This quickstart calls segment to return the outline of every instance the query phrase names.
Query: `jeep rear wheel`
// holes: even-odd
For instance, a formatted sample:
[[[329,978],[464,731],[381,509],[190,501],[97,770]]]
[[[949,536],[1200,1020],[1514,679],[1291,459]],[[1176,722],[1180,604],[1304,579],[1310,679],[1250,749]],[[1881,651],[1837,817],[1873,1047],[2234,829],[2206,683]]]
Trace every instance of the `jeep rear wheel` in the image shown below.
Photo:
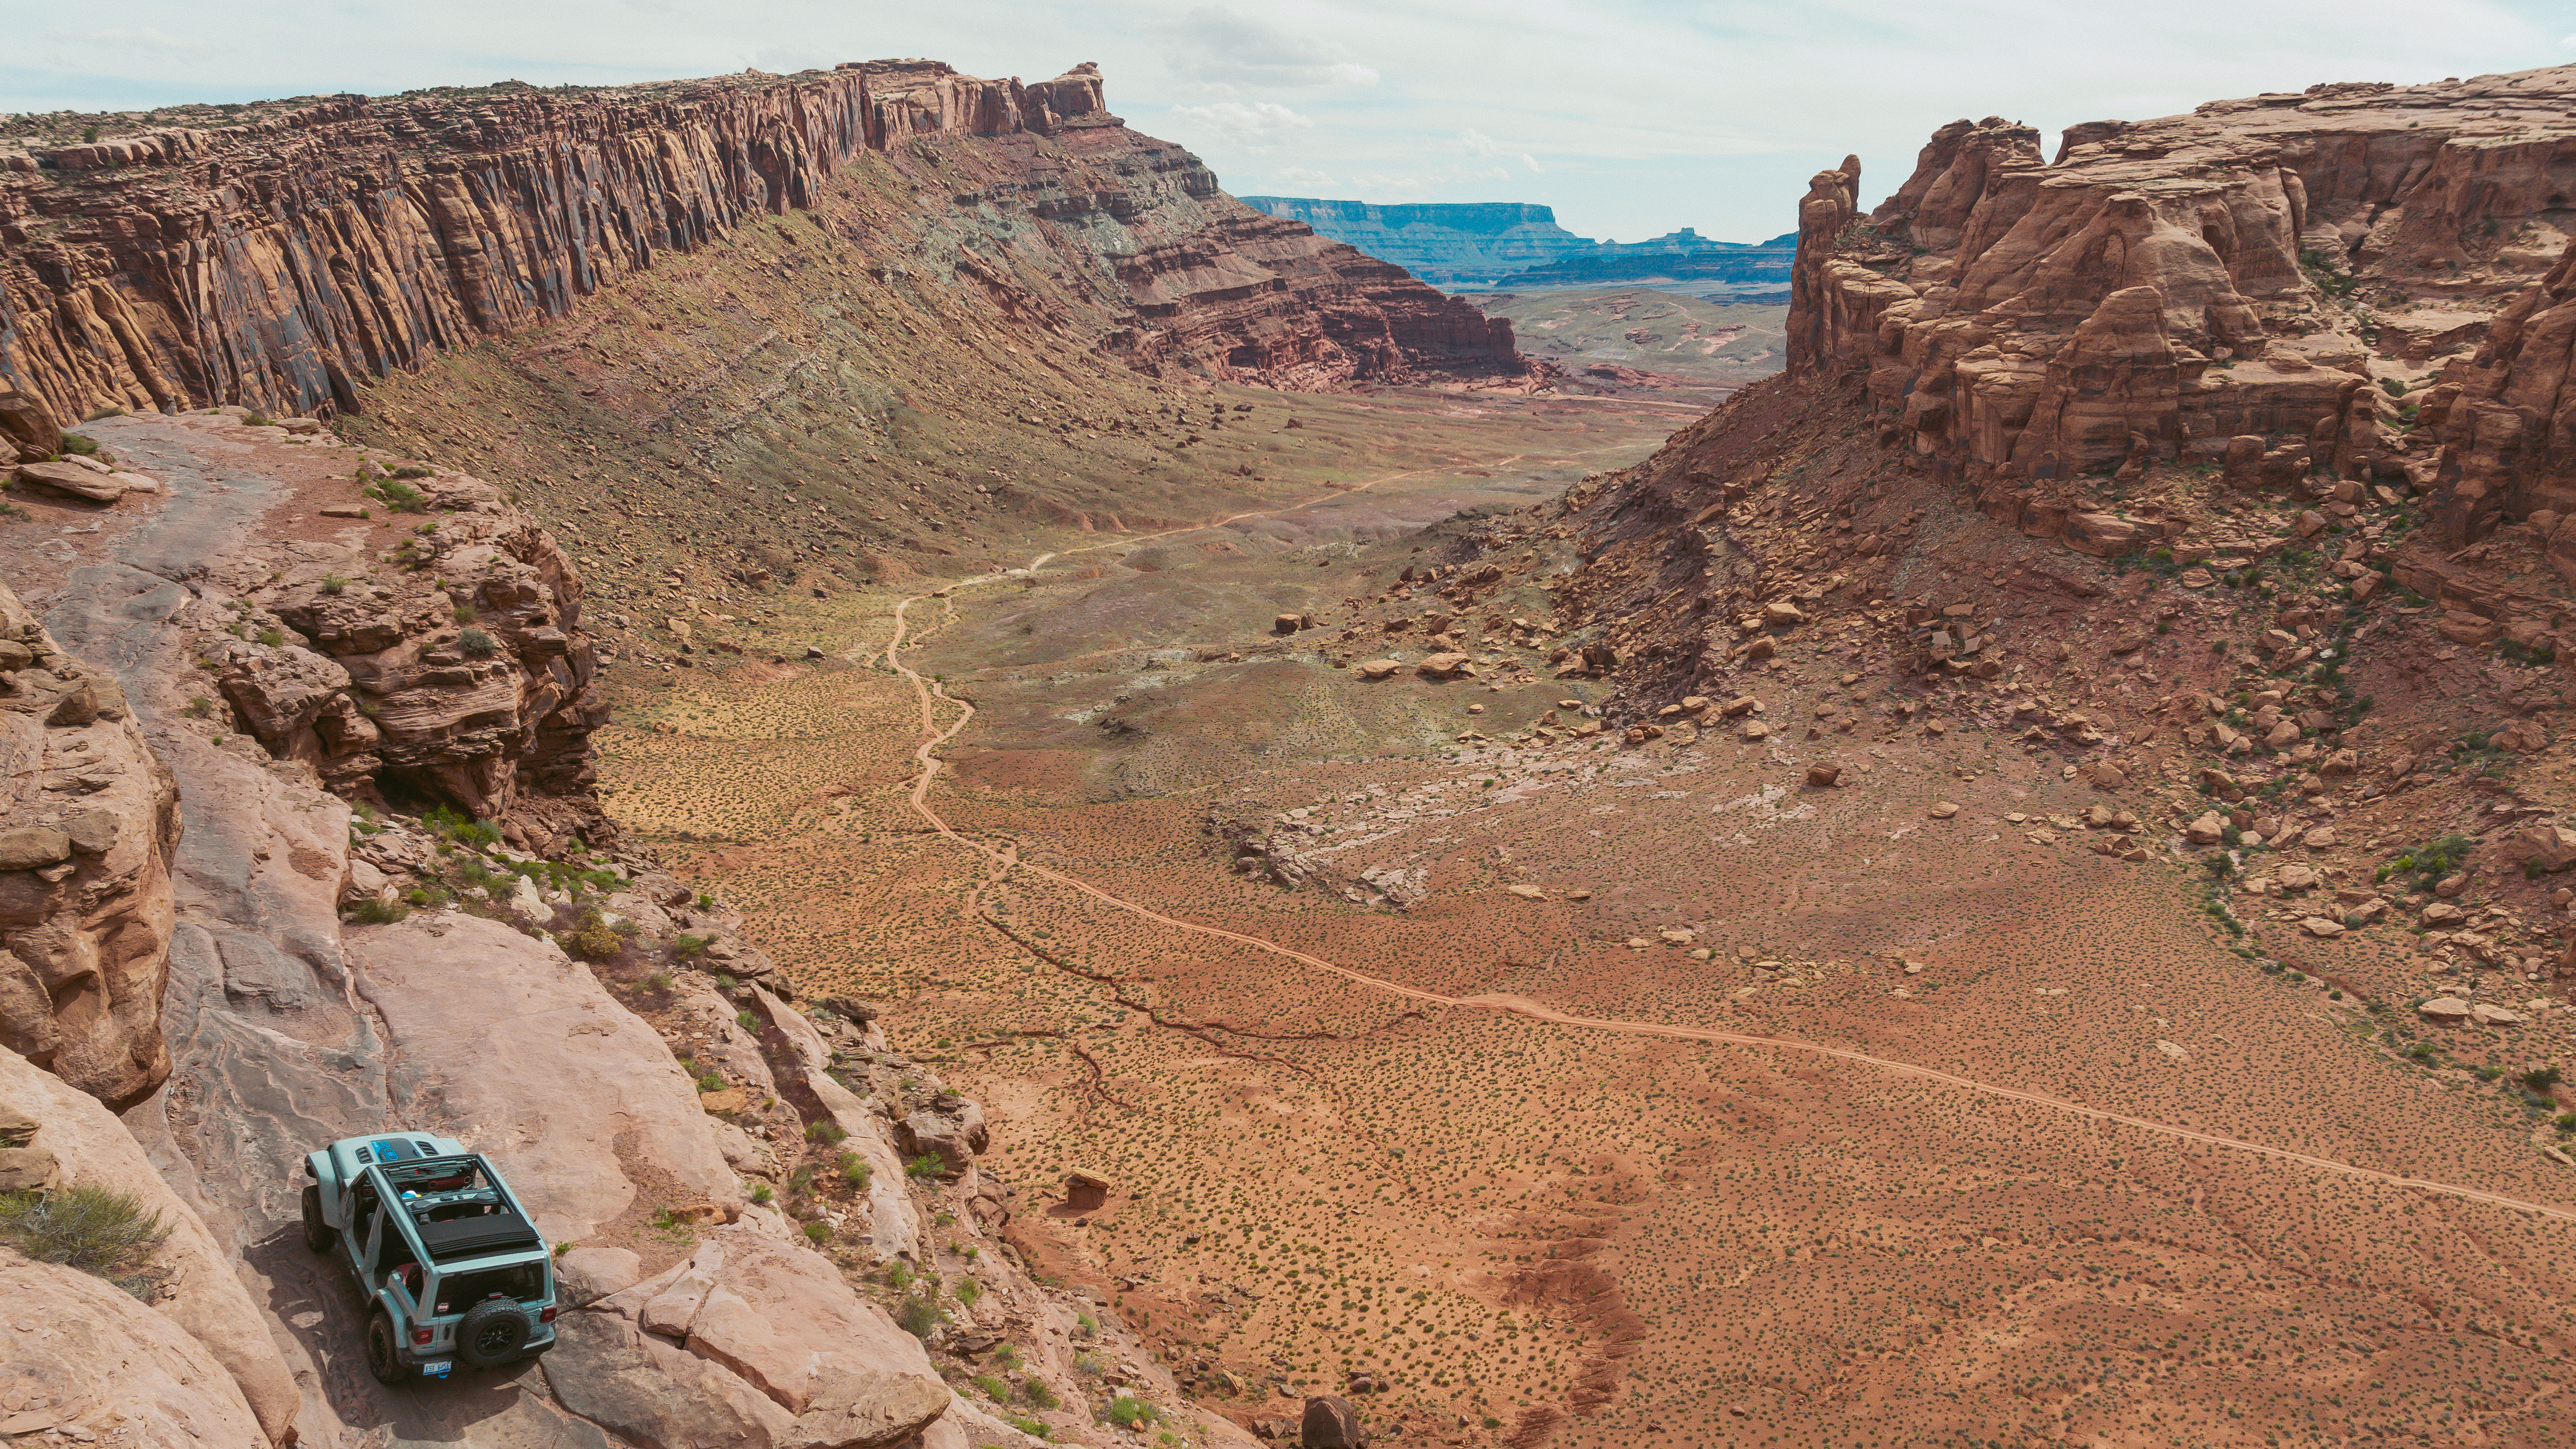
[[[301,1208],[304,1239],[309,1250],[318,1254],[328,1252],[336,1238],[336,1231],[328,1225],[323,1216],[318,1185],[308,1184],[302,1189]]]
[[[412,1377],[413,1369],[401,1361],[396,1334],[389,1315],[380,1307],[370,1317],[365,1338],[367,1363],[371,1373],[379,1382],[391,1385],[405,1382]]]
[[[490,1368],[517,1358],[534,1328],[528,1312],[516,1302],[506,1298],[491,1298],[477,1304],[464,1315],[457,1330],[458,1355],[474,1366]]]

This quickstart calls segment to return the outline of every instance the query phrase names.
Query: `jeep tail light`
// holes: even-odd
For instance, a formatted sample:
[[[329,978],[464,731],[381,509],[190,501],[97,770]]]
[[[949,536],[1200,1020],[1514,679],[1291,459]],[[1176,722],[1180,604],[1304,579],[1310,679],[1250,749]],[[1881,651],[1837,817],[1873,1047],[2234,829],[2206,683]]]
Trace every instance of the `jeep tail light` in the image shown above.
[[[433,1330],[427,1327],[415,1327],[412,1332],[412,1342],[418,1346],[426,1346],[432,1341]]]
[[[549,1324],[554,1321],[558,1310],[557,1306],[551,1305],[541,1310],[538,1321],[542,1324]]]

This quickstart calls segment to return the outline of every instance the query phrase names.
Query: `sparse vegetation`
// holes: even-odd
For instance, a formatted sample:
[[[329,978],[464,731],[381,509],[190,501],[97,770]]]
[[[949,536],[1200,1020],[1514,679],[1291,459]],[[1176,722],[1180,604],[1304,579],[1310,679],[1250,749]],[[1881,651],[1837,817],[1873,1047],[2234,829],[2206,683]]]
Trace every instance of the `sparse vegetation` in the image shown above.
[[[96,1276],[149,1303],[173,1275],[155,1261],[169,1234],[159,1215],[126,1194],[97,1185],[77,1185],[48,1194],[32,1191],[0,1194],[0,1243],[37,1262],[63,1265]]]

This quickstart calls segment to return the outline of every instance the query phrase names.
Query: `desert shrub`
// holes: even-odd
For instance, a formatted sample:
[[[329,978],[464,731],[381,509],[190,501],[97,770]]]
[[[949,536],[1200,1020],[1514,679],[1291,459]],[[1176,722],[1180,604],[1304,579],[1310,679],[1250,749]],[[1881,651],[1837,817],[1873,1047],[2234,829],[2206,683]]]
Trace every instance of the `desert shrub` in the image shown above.
[[[327,596],[338,596],[344,594],[349,581],[342,575],[336,572],[326,574],[319,587],[320,592]]]
[[[1161,1412],[1149,1402],[1121,1393],[1098,1412],[1103,1421],[1131,1431],[1158,1421]]]
[[[2403,398],[2408,390],[2408,385],[2403,379],[2388,377],[2380,380],[2380,385],[2385,394],[2392,399]]]
[[[845,1181],[855,1190],[863,1192],[868,1190],[872,1181],[872,1166],[863,1158],[855,1152],[845,1152],[840,1155],[838,1166]]]
[[[1020,1414],[1004,1414],[1004,1418],[1016,1430],[1031,1437],[1043,1440],[1050,1437],[1050,1427],[1043,1422]]]
[[[971,1276],[960,1279],[953,1292],[959,1301],[971,1308],[980,1300],[985,1291],[981,1281]]]
[[[1098,1327],[1096,1320],[1086,1312],[1078,1312],[1073,1337],[1079,1340],[1086,1340],[1091,1338],[1097,1333]]]
[[[128,1195],[95,1185],[75,1187],[48,1195],[31,1192],[0,1194],[0,1242],[35,1261],[68,1266],[100,1278],[149,1303],[172,1275],[152,1261],[169,1234],[159,1215]]]
[[[419,479],[433,476],[435,470],[417,465],[405,465],[393,469],[390,475],[395,480]]]
[[[946,1320],[946,1315],[933,1300],[924,1295],[908,1295],[899,1306],[895,1316],[898,1325],[917,1338],[925,1338]]]
[[[945,1170],[945,1162],[935,1154],[925,1153],[906,1163],[906,1175],[917,1178],[931,1178],[941,1176]]]
[[[746,1010],[737,1013],[736,1021],[738,1026],[746,1030],[757,1030],[758,1018],[751,1012]]]
[[[705,953],[715,939],[712,935],[695,935],[683,933],[676,936],[671,946],[672,954],[686,961],[695,961]]]
[[[347,919],[358,924],[389,924],[401,921],[409,915],[410,908],[402,903],[370,898],[362,901],[349,911]]]
[[[2419,889],[2427,889],[2444,878],[2457,872],[2477,842],[2471,837],[2454,831],[2395,858],[2375,873],[2381,883],[2401,874],[2414,876]]]
[[[775,1190],[769,1183],[755,1184],[750,1194],[751,1201],[756,1204],[766,1206],[773,1202],[775,1197]]]
[[[75,455],[93,457],[99,453],[99,445],[92,439],[80,434],[66,432],[61,435],[61,454],[66,455]]]
[[[2576,1112],[2560,1113],[2553,1120],[2553,1125],[2561,1134],[2576,1134]]]
[[[1010,1385],[996,1374],[986,1373],[972,1376],[969,1381],[990,1400],[999,1403],[1008,1401],[1011,1396]]]
[[[829,1222],[813,1221],[805,1224],[803,1231],[810,1241],[819,1245],[829,1240],[834,1232]]]
[[[1020,1396],[1027,1402],[1040,1409],[1053,1409],[1059,1406],[1060,1399],[1043,1381],[1032,1378],[1020,1385]]]
[[[260,629],[256,636],[257,642],[268,647],[282,647],[286,642],[286,636],[282,630],[273,626]]]
[[[2552,1065],[2532,1069],[2523,1073],[2520,1078],[2522,1084],[2535,1094],[2546,1094],[2562,1080],[2561,1069]]]
[[[625,944],[624,938],[608,926],[601,911],[595,906],[583,906],[572,930],[561,934],[560,941],[567,953],[579,959],[595,963],[612,960],[621,952]]]
[[[848,1133],[835,1122],[827,1118],[808,1124],[805,1135],[809,1142],[821,1144],[836,1144],[846,1138]]]
[[[658,994],[669,991],[673,980],[669,975],[661,973],[653,973],[645,976],[640,983],[644,989]]]
[[[478,627],[469,626],[462,630],[458,640],[458,647],[467,657],[477,659],[489,659],[498,652],[498,645],[492,636]]]

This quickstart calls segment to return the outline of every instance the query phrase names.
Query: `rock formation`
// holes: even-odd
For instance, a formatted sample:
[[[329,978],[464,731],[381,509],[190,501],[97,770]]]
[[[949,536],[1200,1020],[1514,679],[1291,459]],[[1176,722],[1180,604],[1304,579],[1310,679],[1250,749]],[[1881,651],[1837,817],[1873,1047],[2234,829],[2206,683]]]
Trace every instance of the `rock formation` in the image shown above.
[[[171,866],[182,825],[172,776],[144,740],[115,677],[70,658],[27,612],[6,584],[0,584],[0,1045],[119,1109],[152,1092],[170,1072],[159,1020],[173,921]]]
[[[15,1442],[93,1442],[112,1430],[117,1444],[138,1449],[264,1449],[270,1444],[233,1381],[201,1344],[163,1316],[108,1283],[73,1268],[38,1263],[0,1247],[0,1296],[23,1327],[0,1362],[0,1402]]]
[[[198,1214],[167,1185],[128,1130],[101,1105],[13,1052],[0,1049],[0,1107],[35,1126],[26,1150],[45,1155],[54,1184],[61,1188],[95,1187],[126,1195],[159,1220],[168,1235],[153,1265],[167,1276],[152,1301],[153,1312],[227,1375],[232,1394],[206,1387],[213,1400],[243,1405],[266,1440],[281,1446],[293,1442],[300,1394],[235,1266],[235,1254],[212,1234]],[[147,1339],[158,1359],[170,1335],[128,1322],[112,1329],[96,1319],[95,1332]],[[83,1317],[97,1314],[96,1296],[55,1283],[46,1290],[84,1301]],[[23,1306],[12,1290],[0,1287],[14,1311]],[[11,1269],[0,1260],[0,1286],[10,1282]],[[0,1364],[20,1362],[15,1344]]]
[[[229,402],[294,414],[359,409],[364,383],[476,339],[518,332],[671,252],[697,250],[752,220],[812,205],[858,157],[897,150],[945,164],[937,202],[1001,220],[998,242],[1036,229],[1088,278],[1105,314],[1093,343],[1143,366],[1214,369],[1308,388],[1432,368],[1519,375],[1509,327],[1300,226],[1263,217],[1225,196],[1194,156],[1132,132],[1105,111],[1094,66],[1037,85],[969,78],[933,62],[871,62],[783,77],[758,74],[570,93],[513,85],[385,100],[348,95],[257,108],[253,119],[213,128],[157,127],[94,142],[0,154],[0,385],[38,399],[58,424],[102,407],[171,410]],[[1008,287],[990,260],[948,253],[922,262]]]
[[[2041,157],[2036,130],[1996,118],[1945,125],[1922,151],[1912,176],[1864,221],[1857,216],[1857,174],[1823,173],[1804,202],[1792,326],[1792,371],[1855,381],[1939,474],[1973,487],[1990,517],[2050,533],[2084,501],[2078,475],[2148,457],[2239,466],[2284,445],[2295,450],[2272,474],[2447,486],[2438,508],[2456,545],[2553,497],[2543,479],[2568,465],[2547,441],[2566,355],[2563,290],[2537,278],[2562,252],[2573,67],[2419,86],[2337,85],[2205,105],[2186,116],[2070,127],[2054,163]]]

